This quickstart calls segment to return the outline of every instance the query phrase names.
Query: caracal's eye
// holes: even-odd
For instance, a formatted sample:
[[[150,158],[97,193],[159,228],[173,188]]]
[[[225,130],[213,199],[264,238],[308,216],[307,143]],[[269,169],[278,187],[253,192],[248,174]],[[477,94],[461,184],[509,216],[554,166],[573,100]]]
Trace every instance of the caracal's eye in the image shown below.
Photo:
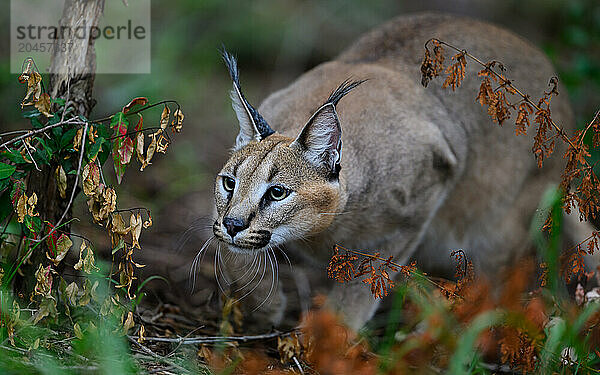
[[[288,196],[289,195],[289,191],[285,188],[281,186],[272,186],[267,190],[266,197],[269,200],[274,201],[278,201],[282,200]]]
[[[235,180],[232,178],[225,176],[223,178],[223,186],[226,191],[232,193],[235,187]]]

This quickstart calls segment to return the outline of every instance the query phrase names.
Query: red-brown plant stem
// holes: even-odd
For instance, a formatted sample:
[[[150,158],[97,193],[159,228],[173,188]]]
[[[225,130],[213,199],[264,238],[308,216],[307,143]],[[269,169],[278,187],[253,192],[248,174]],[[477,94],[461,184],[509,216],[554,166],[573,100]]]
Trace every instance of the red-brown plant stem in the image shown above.
[[[412,275],[416,274],[416,271],[411,268],[406,266],[407,265],[402,265],[391,260],[383,258],[377,255],[370,254],[355,250],[348,249],[344,247],[337,245],[337,249],[338,248],[351,253],[390,264],[401,269],[408,270]],[[424,277],[423,278],[433,285],[441,289],[458,298],[463,299],[463,297],[449,290],[442,285],[436,282],[429,278],[426,274],[423,273],[419,275]]]

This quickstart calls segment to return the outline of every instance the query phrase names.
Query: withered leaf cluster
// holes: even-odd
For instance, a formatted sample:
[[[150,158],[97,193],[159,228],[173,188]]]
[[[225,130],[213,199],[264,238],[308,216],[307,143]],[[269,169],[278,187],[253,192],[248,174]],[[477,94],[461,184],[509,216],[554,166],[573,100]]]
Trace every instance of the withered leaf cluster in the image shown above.
[[[42,81],[42,77],[35,67],[34,61],[29,57],[24,63],[26,67],[18,78],[19,82],[27,85],[27,89],[26,94],[21,103],[21,109],[25,106],[34,105],[37,110],[47,117],[52,117],[51,108],[51,99],[49,95],[43,92]]]
[[[443,70],[444,56],[443,52],[443,48],[440,43],[437,39],[433,39],[425,44],[425,53],[423,61],[421,65],[422,80],[421,82],[424,87],[427,87],[428,83],[433,79],[441,74]],[[428,47],[429,43],[433,44],[433,55]]]
[[[594,169],[595,163],[590,159],[591,155],[586,140],[591,135],[592,147],[598,147],[600,143],[600,110],[584,129],[569,137],[559,124],[555,123],[552,117],[550,102],[558,93],[558,78],[552,77],[549,82],[549,88],[535,103],[529,96],[518,89],[504,74],[505,68],[500,62],[493,60],[485,63],[465,51],[437,39],[432,39],[425,44],[425,53],[421,68],[423,85],[426,86],[429,81],[441,74],[443,69],[444,53],[442,45],[459,52],[451,59],[455,62],[444,70],[447,75],[442,87],[450,87],[454,90],[459,87],[465,76],[466,58],[470,58],[484,68],[477,73],[481,80],[480,88],[476,100],[486,108],[491,119],[501,125],[511,117],[511,112],[516,112],[515,127],[516,135],[525,135],[533,122],[536,126],[532,151],[537,161],[538,167],[542,168],[544,160],[552,154],[558,141],[563,142],[567,148],[564,156],[566,163],[562,176],[560,187],[564,195],[563,210],[568,213],[577,208],[581,221],[587,221],[596,218],[600,209],[600,181]],[[587,240],[580,244],[568,262],[571,266],[571,273],[583,275],[583,256],[587,253],[580,249],[586,246],[585,242],[596,237],[593,233]],[[588,255],[598,249],[598,242],[590,241],[587,245]],[[550,216],[544,227],[548,230],[552,225]],[[434,54],[429,49],[433,44]],[[508,98],[517,98],[513,103]]]
[[[355,279],[361,279],[361,282],[369,286],[372,294],[376,298],[382,298],[388,295],[390,288],[394,288],[394,282],[393,277],[398,271],[405,276],[411,275],[416,269],[416,263],[407,266],[398,264],[393,261],[393,257],[383,258],[380,253],[370,254],[358,251],[347,249],[337,244],[334,248],[334,253],[330,260],[327,270],[329,277],[341,283],[349,282]],[[359,255],[362,259],[359,262]]]

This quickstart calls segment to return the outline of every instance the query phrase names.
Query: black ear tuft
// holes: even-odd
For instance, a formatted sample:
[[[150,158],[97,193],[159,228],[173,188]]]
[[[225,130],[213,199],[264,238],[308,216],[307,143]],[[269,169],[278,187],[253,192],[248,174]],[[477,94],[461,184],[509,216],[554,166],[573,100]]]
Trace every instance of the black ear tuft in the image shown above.
[[[221,53],[222,57],[229,72],[230,77],[235,84],[239,87],[239,72],[236,58],[227,51],[224,46],[222,46]]]
[[[356,81],[351,81],[349,77],[339,85],[330,95],[325,104],[332,103],[335,107],[341,99],[352,90],[369,79],[365,79]]]
[[[233,83],[234,89],[232,93],[232,98],[234,101],[234,108],[238,117],[241,127],[245,121],[241,117],[245,116],[238,110],[243,110],[246,116],[251,123],[253,130],[258,133],[260,139],[264,139],[275,132],[260,114],[246,99],[242,91],[239,79],[239,71],[236,59],[233,55],[226,51],[224,45],[221,50],[221,54]]]

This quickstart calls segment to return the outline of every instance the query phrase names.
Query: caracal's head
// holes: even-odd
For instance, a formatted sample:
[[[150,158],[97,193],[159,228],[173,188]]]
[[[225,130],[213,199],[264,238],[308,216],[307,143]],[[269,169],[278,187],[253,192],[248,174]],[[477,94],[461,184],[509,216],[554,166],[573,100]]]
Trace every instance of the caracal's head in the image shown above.
[[[240,127],[231,156],[216,178],[215,185],[216,216],[213,225],[213,232],[218,239],[227,245],[231,251],[245,253],[260,251],[293,240],[306,238],[327,228],[340,208],[340,185],[339,181],[341,150],[341,130],[335,106],[342,97],[363,81],[344,82],[311,117],[296,138],[291,138],[275,133],[254,107],[250,105],[242,93],[235,58],[224,51],[223,56],[233,82],[231,97]]]

